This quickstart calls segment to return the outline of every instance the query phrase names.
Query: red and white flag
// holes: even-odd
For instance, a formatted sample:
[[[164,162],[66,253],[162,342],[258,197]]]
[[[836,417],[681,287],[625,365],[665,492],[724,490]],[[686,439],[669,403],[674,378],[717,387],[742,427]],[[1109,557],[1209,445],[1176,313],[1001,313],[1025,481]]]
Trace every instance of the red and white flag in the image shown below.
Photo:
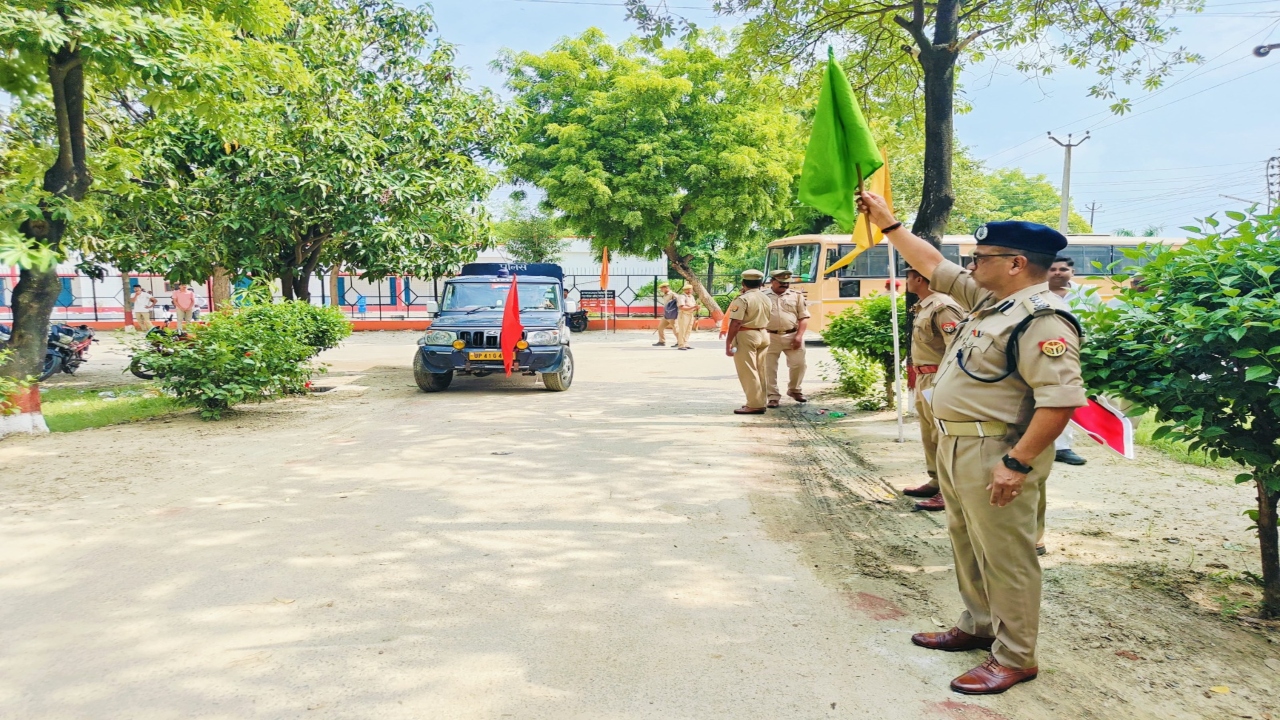
[[[518,297],[518,276],[512,276],[511,283],[505,306],[499,341],[506,375],[510,377],[517,347],[517,343],[523,339],[523,328],[520,318],[520,305]]]
[[[1133,425],[1126,415],[1116,407],[1106,397],[1090,398],[1087,405],[1076,409],[1072,417],[1071,421],[1092,439],[1130,460],[1136,459],[1133,432]]]

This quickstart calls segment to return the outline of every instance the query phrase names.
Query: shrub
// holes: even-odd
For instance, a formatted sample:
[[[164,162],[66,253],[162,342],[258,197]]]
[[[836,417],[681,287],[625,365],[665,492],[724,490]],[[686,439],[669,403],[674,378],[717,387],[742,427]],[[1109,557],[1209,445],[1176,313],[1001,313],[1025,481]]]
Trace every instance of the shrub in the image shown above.
[[[338,308],[312,306],[302,300],[277,304],[261,304],[212,313],[205,325],[194,325],[187,336],[170,336],[162,339],[163,349],[145,348],[139,351],[141,362],[156,372],[165,387],[183,400],[199,406],[203,418],[215,419],[234,406],[247,402],[258,402],[285,394],[304,392],[313,373],[324,369],[311,364],[310,359],[324,349],[335,345],[350,333],[350,326]]]
[[[832,361],[821,365],[824,380],[835,381],[840,392],[860,401],[859,407],[863,409],[877,409],[883,406],[883,388],[884,372],[881,364],[876,360],[869,358],[857,351],[832,347],[831,352]],[[865,402],[871,407],[863,407],[861,402]]]
[[[886,295],[875,295],[853,305],[830,319],[823,333],[824,340],[833,348],[856,351],[863,356],[879,363],[882,369],[886,400],[890,408],[894,407],[895,397],[893,390],[894,372],[893,339],[890,296]],[[905,297],[899,296],[898,300],[899,338],[900,348],[905,349],[910,327],[905,305]]]
[[[1212,216],[1187,230],[1198,235],[1176,251],[1149,250],[1150,261],[1141,269],[1141,287],[1122,290],[1113,306],[1099,306],[1084,315],[1089,337],[1081,352],[1085,381],[1093,392],[1113,394],[1155,410],[1154,440],[1189,441],[1188,451],[1206,451],[1210,459],[1229,458],[1252,470],[1237,476],[1236,481],[1257,483],[1259,528],[1264,586],[1263,615],[1280,618],[1280,550],[1277,546],[1277,501],[1280,497],[1280,392],[1277,382],[1280,371],[1280,214],[1226,212],[1235,225],[1220,230],[1221,222]]]

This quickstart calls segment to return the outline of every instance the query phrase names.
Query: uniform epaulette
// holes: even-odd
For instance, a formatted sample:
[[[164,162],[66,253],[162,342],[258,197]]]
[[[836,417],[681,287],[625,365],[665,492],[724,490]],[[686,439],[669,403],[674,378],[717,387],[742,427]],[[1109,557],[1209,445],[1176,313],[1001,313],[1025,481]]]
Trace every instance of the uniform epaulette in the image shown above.
[[[1032,295],[1023,301],[1029,313],[1036,316],[1055,314],[1057,310],[1047,296],[1047,292]]]

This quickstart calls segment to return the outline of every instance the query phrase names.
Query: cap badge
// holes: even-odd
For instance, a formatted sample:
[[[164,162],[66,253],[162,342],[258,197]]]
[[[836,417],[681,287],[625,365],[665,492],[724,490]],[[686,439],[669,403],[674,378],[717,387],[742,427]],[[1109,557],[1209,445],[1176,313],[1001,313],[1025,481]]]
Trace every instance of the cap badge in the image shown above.
[[[1064,337],[1040,342],[1039,346],[1043,354],[1049,357],[1058,357],[1064,355],[1067,350],[1067,344]]]
[[[988,229],[985,225],[978,228],[974,234],[974,235],[977,240],[985,240],[988,234]]]

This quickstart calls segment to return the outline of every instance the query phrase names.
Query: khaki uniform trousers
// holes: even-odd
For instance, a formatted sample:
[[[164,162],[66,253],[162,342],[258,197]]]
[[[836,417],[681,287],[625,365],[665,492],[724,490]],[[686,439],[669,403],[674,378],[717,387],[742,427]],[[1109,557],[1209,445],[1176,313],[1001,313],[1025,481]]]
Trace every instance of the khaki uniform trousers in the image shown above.
[[[695,311],[681,312],[675,322],[675,331],[677,347],[687,347],[689,338],[690,338],[696,318],[696,309]]]
[[[658,337],[658,341],[662,343],[666,343],[666,338],[665,331],[668,329],[674,329],[676,325],[677,320],[672,320],[662,317],[659,322],[657,330]]]
[[[921,437],[924,451],[927,473],[930,479],[928,485],[936,489],[939,485],[936,459],[939,434],[931,408],[930,404],[925,395],[933,386],[936,373],[929,373],[916,375],[916,408],[919,420]]]
[[[979,637],[995,637],[992,653],[1002,665],[1015,669],[1037,667],[1036,650],[1041,599],[1042,575],[1034,543],[1042,522],[1040,509],[1047,478],[1055,457],[1051,445],[1030,463],[1034,469],[1027,478],[1018,497],[1003,508],[992,505],[987,487],[1002,456],[1013,446],[1013,437],[991,438],[939,436],[937,460],[940,486],[946,505],[948,531],[952,545],[959,588],[965,607],[956,627]]]
[[[798,349],[792,349],[791,345],[795,338],[795,332],[786,334],[768,333],[769,343],[764,366],[764,376],[768,400],[778,400],[781,396],[778,387],[778,373],[780,356],[786,354],[789,374],[788,393],[800,392],[802,382],[806,372],[805,349],[803,344]]]
[[[766,354],[769,347],[768,334],[763,330],[753,330],[741,329],[735,337],[735,349],[734,362],[738,377],[746,398],[745,406],[753,408],[765,408],[767,404],[766,393],[761,375],[766,363]]]

